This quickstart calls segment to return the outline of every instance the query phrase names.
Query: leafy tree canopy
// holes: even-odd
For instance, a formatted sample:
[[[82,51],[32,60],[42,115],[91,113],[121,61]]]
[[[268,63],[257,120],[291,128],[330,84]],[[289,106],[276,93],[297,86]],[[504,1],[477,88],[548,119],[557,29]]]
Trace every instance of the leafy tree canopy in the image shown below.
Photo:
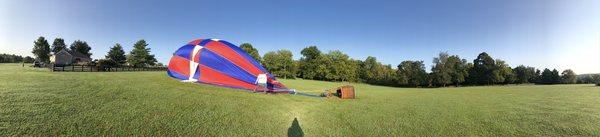
[[[239,47],[251,56],[251,57],[260,62],[262,62],[262,60],[257,49],[253,47],[250,43],[242,43]]]
[[[71,51],[73,51],[81,53],[87,56],[88,57],[89,57],[93,54],[91,53],[90,52],[91,48],[87,43],[87,42],[79,40],[74,41],[69,47]]]
[[[64,41],[64,39],[60,38],[55,38],[52,45],[51,51],[54,53],[56,53],[62,50],[68,48],[65,46],[67,46]]]
[[[45,38],[40,36],[37,40],[34,41],[34,46],[32,52],[36,58],[43,62],[49,62],[49,55],[51,51],[50,50],[50,46],[48,42]]]

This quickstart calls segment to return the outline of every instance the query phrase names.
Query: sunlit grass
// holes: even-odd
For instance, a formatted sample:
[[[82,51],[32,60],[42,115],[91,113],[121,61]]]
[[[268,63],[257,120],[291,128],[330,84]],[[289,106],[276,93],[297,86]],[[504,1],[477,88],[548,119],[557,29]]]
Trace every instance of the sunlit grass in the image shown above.
[[[51,136],[55,135],[86,136],[100,135],[105,136],[122,136],[129,135],[152,136],[174,135],[193,136],[286,136],[291,131],[309,136],[493,136],[600,136],[600,87],[589,85],[503,86],[423,89],[415,88],[397,88],[356,84],[357,99],[351,100],[327,99],[284,94],[249,93],[245,91],[205,85],[179,82],[170,78],[163,72],[50,72],[44,69],[22,67],[16,64],[0,64],[0,135],[31,136]],[[350,83],[324,82],[323,81],[299,80],[279,80],[288,86],[302,92],[317,94],[327,89]],[[291,126],[295,117],[298,122],[298,126]]]

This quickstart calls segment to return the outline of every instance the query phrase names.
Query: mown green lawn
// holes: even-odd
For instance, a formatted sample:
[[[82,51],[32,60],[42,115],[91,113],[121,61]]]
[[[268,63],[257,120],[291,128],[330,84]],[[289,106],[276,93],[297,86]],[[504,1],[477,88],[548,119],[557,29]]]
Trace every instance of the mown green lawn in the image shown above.
[[[50,72],[45,69],[22,67],[18,64],[0,64],[0,136],[53,136],[57,135],[78,136],[125,136],[129,135],[148,136],[279,136],[303,134],[307,136],[600,136],[600,88],[592,85],[503,86],[422,89],[416,88],[397,88],[356,84],[357,99],[351,100],[327,99],[284,94],[249,93],[244,91],[197,84],[179,82],[169,77],[163,72]],[[302,80],[280,80],[285,84],[300,91],[317,93],[344,83],[338,83]]]

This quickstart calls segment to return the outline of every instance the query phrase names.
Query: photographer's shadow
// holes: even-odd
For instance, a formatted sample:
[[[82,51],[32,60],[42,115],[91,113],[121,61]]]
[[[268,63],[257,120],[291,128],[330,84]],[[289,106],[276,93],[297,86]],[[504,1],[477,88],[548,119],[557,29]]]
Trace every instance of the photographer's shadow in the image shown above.
[[[301,128],[297,119],[298,118],[294,118],[294,119],[291,125],[288,129],[288,137],[303,137],[304,135],[304,134]]]

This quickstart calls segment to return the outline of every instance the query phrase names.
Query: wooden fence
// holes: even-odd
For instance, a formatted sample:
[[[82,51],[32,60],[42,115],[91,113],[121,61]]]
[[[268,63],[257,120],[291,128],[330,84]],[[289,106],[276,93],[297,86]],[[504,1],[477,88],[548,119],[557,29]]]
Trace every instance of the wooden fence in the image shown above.
[[[168,69],[165,67],[135,67],[127,66],[107,67],[101,67],[93,65],[54,65],[50,65],[47,67],[53,71],[78,72],[110,72],[131,71],[165,71]]]

